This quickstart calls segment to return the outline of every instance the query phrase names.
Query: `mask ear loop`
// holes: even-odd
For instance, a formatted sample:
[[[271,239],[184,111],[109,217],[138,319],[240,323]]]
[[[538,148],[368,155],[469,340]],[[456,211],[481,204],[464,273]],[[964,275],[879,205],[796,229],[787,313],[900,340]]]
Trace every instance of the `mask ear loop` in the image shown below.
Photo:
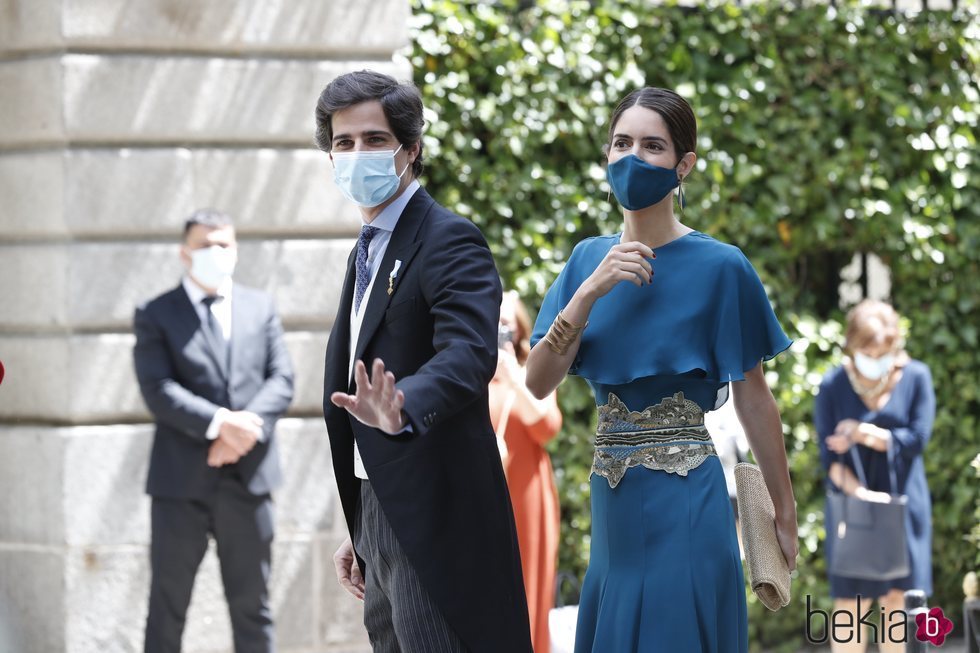
[[[402,172],[397,175],[400,180],[407,170],[412,164],[412,162],[408,162],[404,168],[403,168]],[[392,159],[403,148],[403,144],[400,143],[398,148],[392,153]]]

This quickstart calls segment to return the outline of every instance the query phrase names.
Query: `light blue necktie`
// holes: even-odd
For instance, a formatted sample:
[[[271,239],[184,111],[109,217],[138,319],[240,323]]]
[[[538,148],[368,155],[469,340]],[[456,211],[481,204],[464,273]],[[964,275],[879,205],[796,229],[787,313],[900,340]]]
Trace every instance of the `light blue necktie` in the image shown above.
[[[356,279],[354,307],[355,305],[355,312],[359,312],[360,304],[370,282],[370,271],[367,264],[368,258],[369,243],[381,229],[367,225],[363,225],[361,230],[357,245],[357,250],[355,263]]]

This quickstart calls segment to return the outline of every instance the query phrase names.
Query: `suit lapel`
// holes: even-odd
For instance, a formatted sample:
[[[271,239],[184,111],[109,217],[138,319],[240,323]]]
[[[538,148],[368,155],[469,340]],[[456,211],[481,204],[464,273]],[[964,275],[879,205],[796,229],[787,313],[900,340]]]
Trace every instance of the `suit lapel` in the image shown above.
[[[350,315],[352,307],[356,274],[355,265],[356,244],[349,256],[346,275],[344,281],[340,301],[328,342],[325,367],[325,387],[328,397],[331,392],[342,390],[346,392],[349,388],[347,376],[347,370],[349,366],[350,320]]]
[[[232,337],[229,346],[229,358],[225,377],[230,381],[233,375],[236,363],[239,359],[239,354],[244,348],[247,334],[246,325],[252,324],[248,317],[250,306],[246,300],[242,298],[238,285],[233,283],[232,288]]]
[[[174,315],[183,323],[184,327],[189,329],[191,332],[196,331],[202,328],[199,317],[196,310],[182,285],[179,285],[173,292]]]
[[[199,314],[182,286],[177,289],[176,297],[177,305],[177,314],[187,323],[193,325],[193,330],[200,333],[205,344],[203,348],[212,360],[222,379],[226,384],[228,380],[227,359],[223,354],[224,346],[214,342],[214,338],[208,329],[201,322]]]
[[[400,281],[421,245],[417,240],[418,232],[425,214],[433,201],[423,189],[419,188],[406,206],[395,227],[373,285],[362,322],[357,342],[357,349],[354,355],[356,360],[361,358],[367,345],[380,325],[383,316],[394,295]],[[395,267],[395,261],[400,261],[396,276],[393,280],[389,279]],[[390,284],[392,288],[392,293],[387,292]]]

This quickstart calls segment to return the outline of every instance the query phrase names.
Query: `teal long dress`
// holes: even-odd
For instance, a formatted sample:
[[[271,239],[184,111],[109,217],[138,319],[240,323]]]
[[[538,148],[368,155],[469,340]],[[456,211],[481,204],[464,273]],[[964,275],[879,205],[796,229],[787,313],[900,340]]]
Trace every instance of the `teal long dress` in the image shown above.
[[[703,425],[703,413],[721,406],[728,397],[728,383],[743,380],[745,373],[791,345],[778,323],[757,274],[740,250],[695,230],[655,250],[653,283],[642,287],[621,282],[595,303],[570,373],[584,377],[594,392],[599,414],[595,456],[591,478],[592,522],[591,555],[580,600],[574,653],[747,653],[748,645],[745,587],[731,507],[722,468]],[[617,234],[580,241],[546,296],[534,328],[532,345],[543,338],[554,318],[622,236]]]

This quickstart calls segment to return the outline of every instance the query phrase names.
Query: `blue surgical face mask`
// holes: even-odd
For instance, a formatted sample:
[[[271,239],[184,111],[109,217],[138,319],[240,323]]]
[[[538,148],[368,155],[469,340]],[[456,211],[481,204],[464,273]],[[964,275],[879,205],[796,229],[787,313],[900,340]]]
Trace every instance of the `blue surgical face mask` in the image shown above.
[[[400,145],[397,150],[361,151],[332,153],[334,168],[334,181],[344,196],[361,207],[374,207],[383,203],[393,196],[399,187],[401,177],[407,169],[409,164],[400,173],[395,173],[394,155],[401,149]]]
[[[631,154],[607,165],[607,179],[618,201],[625,209],[633,211],[643,209],[658,203],[670,194],[681,183],[675,168],[665,168],[647,163],[635,155]]]

